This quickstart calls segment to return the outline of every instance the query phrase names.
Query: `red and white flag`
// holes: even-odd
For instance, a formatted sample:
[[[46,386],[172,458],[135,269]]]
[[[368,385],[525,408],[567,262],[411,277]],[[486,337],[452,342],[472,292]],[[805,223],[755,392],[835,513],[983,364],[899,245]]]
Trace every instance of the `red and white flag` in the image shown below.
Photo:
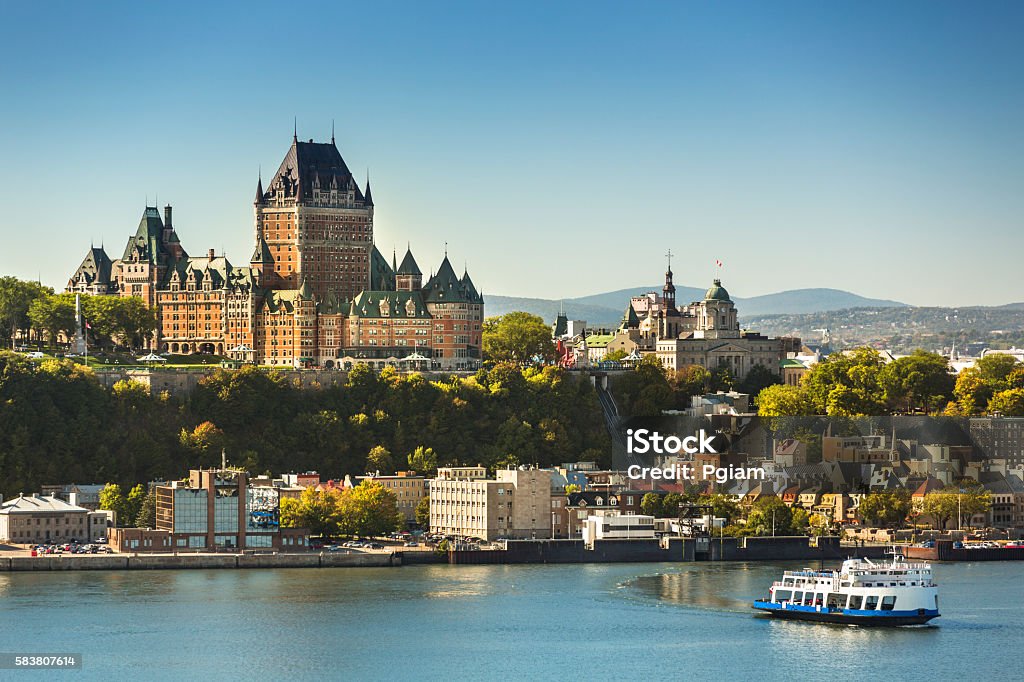
[[[723,264],[721,260],[716,259],[715,264],[716,262],[716,266],[721,267],[722,267]]]
[[[89,330],[91,330],[91,324],[87,321],[85,321],[85,328]]]

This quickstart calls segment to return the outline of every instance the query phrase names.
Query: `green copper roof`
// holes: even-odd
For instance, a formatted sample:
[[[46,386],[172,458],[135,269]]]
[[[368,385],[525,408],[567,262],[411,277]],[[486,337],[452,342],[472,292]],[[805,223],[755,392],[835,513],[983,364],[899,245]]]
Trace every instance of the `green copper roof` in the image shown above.
[[[418,318],[427,319],[431,318],[420,291],[363,291],[351,302],[350,315],[362,318]]]
[[[717,278],[714,278],[712,287],[708,289],[705,295],[705,300],[712,300],[731,301],[728,291],[723,287],[721,285],[721,280]]]

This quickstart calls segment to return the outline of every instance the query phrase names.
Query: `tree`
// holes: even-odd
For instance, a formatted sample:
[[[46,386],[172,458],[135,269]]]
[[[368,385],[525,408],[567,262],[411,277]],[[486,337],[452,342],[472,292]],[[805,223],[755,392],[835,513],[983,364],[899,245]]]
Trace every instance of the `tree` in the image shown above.
[[[1013,416],[1015,417],[1024,416],[1024,388],[1014,388],[995,393],[988,403],[987,410],[990,414],[998,413],[1004,416]]]
[[[824,414],[840,416],[879,415],[885,412],[884,393],[878,382],[882,364],[881,356],[874,349],[860,348],[848,353],[834,353],[812,367],[801,382],[800,387],[808,397],[815,414]]]
[[[429,530],[430,522],[430,503],[429,496],[424,496],[417,504],[415,511],[415,522],[423,529]]]
[[[965,415],[975,415],[980,414],[982,409],[987,405],[993,394],[992,388],[982,376],[977,367],[972,367],[961,370],[955,383],[954,392],[961,413]]]
[[[385,473],[393,473],[394,469],[393,463],[390,451],[382,445],[375,445],[369,452],[367,458],[367,471],[373,471]]]
[[[147,495],[147,487],[142,484],[136,484],[130,491],[125,500],[125,507],[124,511],[125,515],[124,525],[134,524],[137,528],[137,520],[144,501]]]
[[[680,516],[680,507],[685,500],[683,496],[677,493],[668,493],[662,498],[661,505],[662,517],[677,518]]]
[[[59,295],[43,295],[32,300],[27,315],[33,326],[36,330],[47,335],[50,347],[54,347],[58,336],[62,334],[69,337],[73,334],[76,327],[76,321],[74,296],[70,294],[61,294]]]
[[[335,490],[317,490],[310,486],[302,492],[299,498],[283,498],[280,503],[281,526],[291,528],[309,528],[311,536],[333,537],[339,534],[339,512],[341,494]]]
[[[643,514],[657,518],[663,517],[662,502],[662,496],[657,493],[650,492],[645,494],[641,500],[640,510]]]
[[[757,535],[786,535],[792,532],[792,518],[793,510],[775,496],[760,497],[753,505],[751,511],[748,515],[746,526],[749,531]]]
[[[730,497],[721,493],[716,493],[709,495],[702,495],[700,499],[701,503],[711,505],[713,517],[725,519],[725,523],[729,524],[740,517],[742,512],[738,504]]]
[[[753,396],[759,395],[761,391],[768,387],[780,384],[780,379],[777,373],[774,372],[761,363],[757,363],[749,370],[744,378],[738,385],[738,390]]]
[[[759,416],[771,418],[798,416],[813,414],[811,402],[801,386],[773,385],[762,389],[755,399]]]
[[[437,455],[432,448],[426,447],[421,445],[408,455],[407,460],[408,465],[411,470],[423,475],[430,476],[436,472],[438,461]]]
[[[919,506],[922,515],[931,516],[939,530],[945,530],[948,520],[956,516],[958,503],[957,495],[945,490],[927,493]]]
[[[135,527],[142,528],[155,528],[156,524],[156,500],[154,490],[149,490],[141,502],[135,522]]]
[[[671,373],[668,377],[669,384],[675,393],[677,407],[685,409],[690,406],[691,397],[703,394],[710,388],[711,380],[711,374],[706,368],[700,365],[687,365]]]
[[[564,492],[566,496],[568,495],[581,492],[581,487],[577,484],[569,484],[565,486]]]
[[[628,352],[624,349],[619,349],[609,352],[604,355],[603,360],[609,362],[616,362],[621,360],[628,356]]]
[[[109,483],[100,491],[99,498],[99,509],[108,510],[114,512],[114,517],[115,525],[120,526],[125,526],[135,520],[134,517],[129,517],[129,507],[119,484]]]
[[[364,480],[359,485],[343,492],[338,506],[340,527],[342,535],[357,535],[361,537],[375,537],[384,535],[402,528],[405,522],[404,515],[398,510],[396,496],[377,481]]]
[[[862,498],[858,508],[858,512],[862,519],[875,526],[888,527],[901,525],[911,511],[911,502],[910,493],[906,490],[901,488],[896,490],[891,490],[869,493]]]
[[[955,381],[949,371],[948,360],[941,355],[918,349],[911,355],[899,358],[881,369],[878,378],[879,386],[884,390],[886,399],[890,406],[906,412],[911,412],[916,408],[922,408],[927,412],[935,411],[946,405],[953,393]]]
[[[485,359],[497,362],[511,362],[521,366],[537,363],[549,363],[554,360],[555,347],[551,337],[551,331],[541,317],[524,312],[511,312],[504,315],[486,319],[483,324],[482,335],[482,351]]]
[[[796,533],[802,534],[806,532],[811,524],[811,517],[803,507],[793,507],[790,522],[792,531]],[[813,515],[816,517],[819,515]]]
[[[1009,376],[1019,365],[1014,356],[1003,353],[987,353],[980,358],[975,365],[982,379],[994,390],[1001,390],[1005,388]]]
[[[27,316],[32,304],[36,299],[54,294],[52,289],[33,282],[22,281],[12,276],[2,276],[0,280],[0,337],[9,342],[11,348],[18,331],[28,330],[32,323]]]

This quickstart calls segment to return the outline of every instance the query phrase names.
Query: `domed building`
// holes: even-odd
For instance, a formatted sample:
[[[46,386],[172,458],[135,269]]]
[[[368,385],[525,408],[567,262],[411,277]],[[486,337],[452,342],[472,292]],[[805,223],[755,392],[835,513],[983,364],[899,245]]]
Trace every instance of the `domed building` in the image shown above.
[[[632,349],[644,354],[654,353],[663,367],[674,370],[693,365],[714,371],[720,368],[727,368],[735,379],[742,380],[754,366],[760,365],[781,376],[780,362],[800,350],[800,340],[794,337],[770,338],[756,332],[741,329],[734,301],[720,279],[716,277],[702,299],[683,306],[676,306],[673,273],[669,264],[661,295],[655,292],[633,298],[624,320],[618,334],[623,343],[629,342]]]

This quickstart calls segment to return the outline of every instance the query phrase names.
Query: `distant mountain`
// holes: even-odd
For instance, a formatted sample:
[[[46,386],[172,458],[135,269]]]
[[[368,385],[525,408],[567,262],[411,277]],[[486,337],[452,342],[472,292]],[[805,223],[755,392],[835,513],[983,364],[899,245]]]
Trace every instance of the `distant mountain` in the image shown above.
[[[1024,302],[1018,302],[1016,303],[1012,303],[998,306],[999,309],[1008,310],[1024,310]]]
[[[491,316],[519,310],[539,315],[550,323],[562,307],[570,319],[584,319],[592,326],[611,326],[618,325],[630,297],[650,291],[661,291],[661,285],[625,289],[563,300],[511,297],[488,295],[486,299],[486,315]],[[906,305],[897,301],[872,299],[841,290],[822,288],[793,290],[748,298],[734,298],[741,318],[778,314],[803,314],[859,307],[900,307]],[[706,289],[677,285],[676,298],[680,304],[702,299]]]

